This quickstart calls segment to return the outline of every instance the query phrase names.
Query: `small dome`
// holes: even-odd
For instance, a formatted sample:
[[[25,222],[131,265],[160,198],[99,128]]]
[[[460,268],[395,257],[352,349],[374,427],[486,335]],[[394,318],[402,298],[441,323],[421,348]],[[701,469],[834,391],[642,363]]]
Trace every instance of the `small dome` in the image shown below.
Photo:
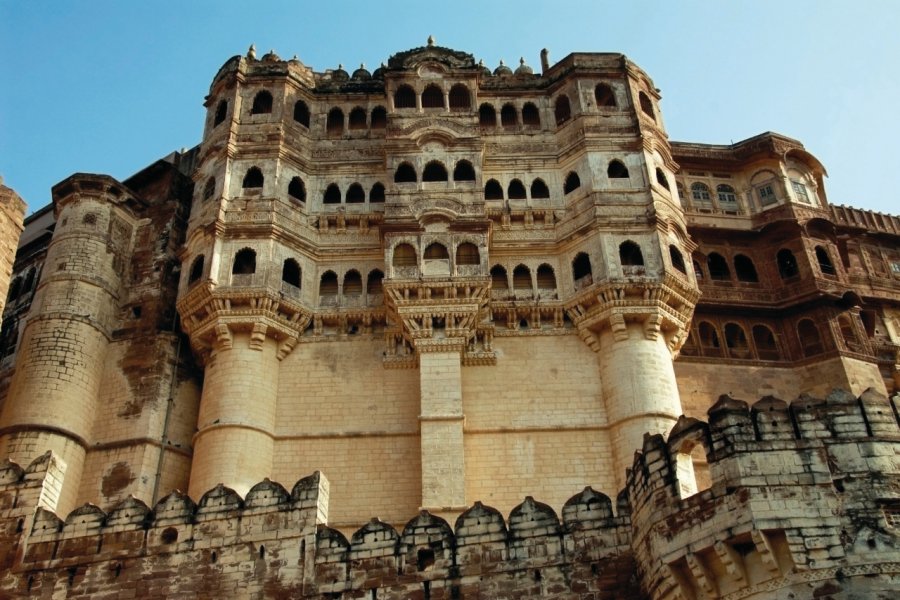
[[[281,60],[274,50],[271,50],[263,56],[261,60],[264,62],[278,62]]]
[[[373,79],[383,79],[384,77],[384,71],[386,67],[386,66],[383,61],[380,66],[376,69],[372,75]]]
[[[478,63],[478,67],[482,72],[483,75],[488,77],[492,76],[491,70],[487,67],[484,64],[484,63],[483,59],[480,59]]]
[[[255,44],[251,44],[246,55],[248,59],[252,60],[256,60],[256,51]]]
[[[497,76],[513,75],[513,71],[509,67],[505,65],[504,61],[501,59],[498,67],[494,70],[493,75]]]
[[[295,54],[288,62],[292,64],[294,64],[298,65],[302,64],[297,55]]]
[[[331,76],[333,81],[348,81],[349,77],[348,73],[343,69],[343,65],[339,64],[338,68],[336,70],[332,71]]]
[[[354,71],[352,75],[352,79],[357,80],[366,80],[372,77],[371,73],[365,69],[365,64],[361,63],[359,68]]]
[[[515,74],[518,75],[533,75],[533,69],[525,63],[524,57],[520,57],[520,66],[516,69]]]

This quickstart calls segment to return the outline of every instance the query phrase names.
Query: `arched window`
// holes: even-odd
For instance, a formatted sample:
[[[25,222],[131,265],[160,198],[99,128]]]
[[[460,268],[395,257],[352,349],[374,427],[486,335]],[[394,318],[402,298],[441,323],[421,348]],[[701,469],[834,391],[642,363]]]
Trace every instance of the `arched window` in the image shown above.
[[[802,319],[797,326],[797,332],[803,354],[808,357],[820,354],[825,351],[818,329],[812,320],[808,319]]]
[[[537,285],[538,289],[543,290],[556,290],[556,281],[554,272],[551,266],[545,263],[539,266],[536,273]]]
[[[398,167],[395,173],[394,180],[397,183],[413,183],[417,181],[417,176],[414,168],[409,162],[403,162]]]
[[[364,108],[356,107],[349,113],[349,130],[359,130],[367,128],[367,114]]]
[[[619,247],[619,252],[620,262],[623,267],[628,266],[644,266],[644,260],[640,246],[636,243],[630,240],[628,240],[621,243]]]
[[[565,180],[564,187],[564,194],[568,194],[581,186],[580,178],[576,172],[572,171],[568,173],[568,174]]]
[[[425,87],[421,97],[422,107],[425,109],[444,109],[444,95],[442,90],[437,84],[430,84]]]
[[[707,356],[721,356],[721,346],[716,328],[708,322],[704,321],[700,323],[698,328],[701,353]]]
[[[514,179],[508,184],[507,195],[508,199],[526,199],[526,191],[525,187],[522,182],[518,179]]]
[[[215,177],[211,177],[207,179],[202,196],[203,200],[208,200],[213,197],[216,187],[216,181]]]
[[[205,257],[201,254],[196,257],[192,263],[191,266],[188,279],[188,284],[192,284],[200,280],[203,276]]]
[[[387,112],[385,108],[381,106],[373,107],[371,114],[371,129],[385,129],[387,125]]]
[[[738,281],[755,283],[759,281],[758,275],[753,262],[750,258],[742,254],[736,254],[733,259],[736,277],[737,277]]]
[[[502,265],[496,265],[490,269],[490,273],[492,280],[492,290],[508,290],[507,271]]]
[[[344,275],[343,290],[343,296],[362,296],[362,279],[360,273],[355,270],[350,270]]]
[[[282,282],[297,288],[301,288],[301,270],[297,261],[291,257],[283,261],[282,276]]]
[[[839,315],[837,320],[840,331],[846,347],[848,350],[857,352],[861,350],[853,325],[850,319],[847,315]]]
[[[423,182],[441,182],[448,181],[448,173],[446,167],[439,161],[434,161],[427,163],[423,171]]]
[[[339,186],[335,183],[330,183],[326,189],[323,196],[323,204],[341,204],[341,194]]]
[[[267,114],[272,112],[273,102],[273,98],[270,92],[264,90],[257,93],[252,103],[251,114]]]
[[[446,247],[440,243],[435,242],[428,245],[425,250],[424,259],[429,260],[436,260],[449,259],[449,254]]]
[[[779,352],[774,334],[767,326],[758,324],[753,326],[752,331],[753,342],[756,348],[758,357],[762,360],[780,360],[781,357]]]
[[[799,269],[797,261],[793,253],[788,249],[782,249],[777,252],[776,259],[778,268],[781,279],[789,279],[799,275]]]
[[[394,109],[412,109],[416,108],[416,96],[415,92],[411,86],[404,84],[398,87],[394,95]]]
[[[370,204],[373,203],[383,203],[385,200],[385,189],[384,185],[377,181],[372,187],[370,192],[369,199]]]
[[[482,127],[495,127],[497,123],[496,120],[496,111],[492,105],[486,103],[479,106],[479,125]]]
[[[513,286],[515,290],[521,291],[530,290],[532,289],[531,274],[530,270],[527,266],[520,264],[513,270]]]
[[[611,87],[604,83],[599,83],[595,88],[595,99],[597,107],[616,107],[615,95]]]
[[[532,102],[527,102],[523,105],[522,112],[522,122],[525,126],[532,127],[540,127],[540,116],[538,108]]]
[[[8,301],[13,302],[18,299],[21,294],[22,278],[16,277],[11,283],[8,295]]]
[[[557,127],[571,118],[571,109],[568,95],[562,94],[556,98],[554,111]]]
[[[308,128],[310,124],[310,111],[308,105],[303,100],[299,100],[294,104],[293,115],[294,121]]]
[[[293,177],[290,182],[288,188],[288,192],[289,196],[300,202],[306,202],[306,189],[303,180],[299,177]]]
[[[748,341],[745,332],[742,327],[735,323],[726,323],[724,331],[726,346],[730,355],[735,358],[750,358],[750,351]]]
[[[642,111],[648,116],[655,121],[655,115],[653,106],[652,102],[648,96],[645,92],[641,91],[639,94],[639,103]]]
[[[330,110],[327,117],[326,126],[326,132],[329,137],[339,137],[343,134],[344,122],[344,116],[343,111],[339,108],[335,107]]]
[[[495,179],[490,179],[485,185],[485,192],[484,192],[486,200],[500,200],[504,199],[502,186]]]
[[[337,274],[329,270],[322,274],[320,281],[319,292],[320,296],[337,296],[339,290]]]
[[[383,279],[384,275],[382,271],[378,269],[373,269],[367,276],[366,292],[370,297],[379,294],[383,294]]]
[[[700,205],[709,205],[711,201],[710,189],[704,183],[696,182],[691,185],[691,193],[694,203]]]
[[[673,245],[669,246],[670,255],[670,259],[673,267],[682,273],[686,275],[686,268],[683,256],[679,249]]]
[[[718,202],[721,208],[727,210],[733,210],[737,208],[737,199],[735,191],[731,186],[723,184],[719,184],[716,189]]]
[[[584,252],[577,254],[572,263],[573,280],[576,282],[576,289],[580,289],[578,283],[583,280],[582,285],[589,285],[592,281],[592,266],[588,255]]]
[[[725,281],[730,280],[730,271],[726,259],[720,254],[713,252],[708,255],[707,260],[707,266],[711,280]]]
[[[396,246],[393,251],[392,265],[396,267],[411,266],[417,266],[417,257],[416,252],[413,246],[407,243],[403,243]]]
[[[358,183],[353,183],[348,189],[346,195],[346,203],[361,203],[365,202],[365,193],[363,187]]]
[[[256,270],[256,252],[249,248],[243,248],[235,256],[232,269],[232,274],[242,275],[253,274]]]
[[[516,127],[518,123],[518,117],[516,109],[512,104],[505,104],[501,110],[501,125],[504,127]]]
[[[544,181],[540,178],[536,178],[532,183],[531,188],[531,199],[549,199],[550,196],[548,187]]]
[[[475,181],[475,172],[471,162],[464,160],[459,160],[455,166],[453,176],[454,181]]]
[[[217,126],[225,120],[227,114],[228,106],[227,100],[219,100],[214,117],[214,121],[213,126]]]
[[[609,162],[607,170],[607,174],[609,178],[629,178],[629,172],[624,163],[616,159],[614,159]]]
[[[836,272],[834,266],[826,249],[822,246],[815,246],[815,252],[819,268],[823,275],[830,276],[834,276]]]
[[[657,183],[663,187],[668,190],[670,189],[668,180],[665,174],[661,168],[656,168],[655,172]]]
[[[246,189],[259,188],[263,188],[264,178],[260,168],[253,166],[246,173],[241,186]]]
[[[27,272],[23,283],[22,290],[23,293],[31,292],[35,282],[36,269],[32,266]]]
[[[476,265],[480,264],[480,256],[478,248],[475,244],[468,242],[464,242],[457,247],[456,256],[456,265]]]
[[[449,103],[451,111],[465,111],[471,109],[471,96],[469,90],[464,84],[459,83],[452,86],[449,93]]]

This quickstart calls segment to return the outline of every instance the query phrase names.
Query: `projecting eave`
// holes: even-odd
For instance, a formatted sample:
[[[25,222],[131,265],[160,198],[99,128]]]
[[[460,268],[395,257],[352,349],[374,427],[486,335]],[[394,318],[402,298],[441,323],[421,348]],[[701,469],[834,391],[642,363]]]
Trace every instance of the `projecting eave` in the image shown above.
[[[827,176],[826,168],[815,156],[808,152],[800,141],[774,132],[765,132],[732,144],[710,144],[675,141],[670,143],[675,161],[684,166],[700,163],[707,164],[711,162],[724,166],[736,167],[743,163],[760,158],[776,158],[780,160],[793,158],[806,164],[814,171]]]

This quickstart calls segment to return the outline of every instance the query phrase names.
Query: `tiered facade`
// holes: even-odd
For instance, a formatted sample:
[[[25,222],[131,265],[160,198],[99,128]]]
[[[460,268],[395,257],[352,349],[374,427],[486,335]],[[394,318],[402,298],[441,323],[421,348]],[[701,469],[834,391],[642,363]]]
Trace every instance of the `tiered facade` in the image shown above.
[[[327,590],[308,561],[343,562],[357,540],[401,525],[420,509],[423,530],[446,528],[453,541],[427,541],[442,581],[461,574],[461,538],[487,552],[458,520],[455,534],[443,520],[510,514],[508,527],[501,518],[489,543],[519,539],[523,511],[536,514],[566,549],[586,517],[572,506],[619,494],[623,511],[655,504],[643,525],[670,511],[677,520],[689,495],[712,507],[717,482],[736,475],[712,434],[672,447],[671,476],[659,474],[645,435],[685,435],[687,417],[704,416],[722,392],[738,397],[825,395],[834,387],[881,396],[884,425],[859,434],[890,448],[897,435],[897,410],[883,398],[900,387],[900,218],[828,204],[822,165],[796,141],[770,132],[730,146],[668,142],[653,81],[620,54],[572,54],[551,66],[545,51],[539,75],[526,65],[489,71],[467,54],[431,44],[394,55],[378,70],[314,72],[299,61],[251,52],[226,61],[211,84],[203,142],[191,151],[166,157],[122,183],[103,175],[76,174],[53,188],[54,205],[28,218],[3,324],[1,454],[24,466],[39,457],[48,471],[30,503],[65,515],[83,503],[153,505],[176,487],[209,504],[207,490],[237,513],[262,507],[261,493],[294,516],[308,554],[278,576],[293,593],[328,598],[394,586],[393,594],[412,593],[404,580],[372,586],[342,583],[356,567],[344,568]],[[726,515],[698,541],[660,542],[669,535],[598,508],[620,565],[644,573],[638,580],[597,575],[610,565],[560,557],[595,592],[691,597],[778,588],[801,560],[779,527],[747,517],[728,534]],[[306,518],[295,494],[259,480],[290,482],[318,470],[331,506]],[[715,561],[753,552],[751,546],[781,554],[766,578]],[[30,521],[12,569],[58,569],[56,549],[26,568]],[[179,560],[194,561],[204,536],[176,529]],[[527,551],[498,548],[489,560],[528,573]],[[854,502],[894,506],[887,484],[876,497],[854,497]],[[476,588],[457,581],[436,597],[471,596]],[[103,528],[114,516],[82,508],[75,511]],[[9,486],[20,490],[30,471],[8,467]],[[128,561],[143,561],[150,528],[138,554],[128,532]],[[785,439],[800,447],[806,435],[796,419]],[[384,523],[341,542],[374,514]],[[721,566],[739,583],[709,585]],[[182,497],[185,523],[202,520]],[[889,460],[869,470],[897,478]],[[661,476],[671,497],[650,493]],[[172,497],[152,512],[158,522]]]

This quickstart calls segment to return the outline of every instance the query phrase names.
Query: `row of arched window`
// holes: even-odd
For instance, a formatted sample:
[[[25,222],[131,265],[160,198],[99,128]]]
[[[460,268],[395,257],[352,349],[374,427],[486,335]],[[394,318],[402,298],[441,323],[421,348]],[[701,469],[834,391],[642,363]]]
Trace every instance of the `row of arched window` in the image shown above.
[[[532,293],[536,290],[540,292],[555,292],[557,287],[556,279],[553,267],[545,263],[538,266],[533,280],[531,269],[522,263],[513,268],[511,279],[507,270],[503,265],[494,265],[490,271],[492,282],[492,290],[502,293],[506,293],[510,291]]]
[[[705,273],[699,260],[692,261],[697,278],[702,280],[706,272],[711,280],[724,281],[732,281],[732,272],[726,259],[720,253],[712,252],[706,256],[706,268]],[[742,282],[759,283],[759,276],[754,263],[751,258],[743,254],[735,254],[732,260],[736,280]],[[797,260],[792,251],[786,248],[781,248],[776,255],[776,263],[780,279],[789,280],[799,276],[799,269]],[[835,276],[836,270],[828,252],[823,246],[817,245],[814,250],[820,271],[823,275],[831,277]]]
[[[466,111],[471,109],[472,105],[471,94],[469,88],[461,83],[454,84],[446,95],[445,103],[445,93],[441,86],[436,83],[432,83],[425,86],[419,97],[421,108],[428,109],[458,111]],[[394,91],[394,109],[417,109],[417,94],[413,87],[407,84],[402,84]]]
[[[526,102],[522,107],[521,112],[521,122],[519,110],[514,104],[510,103],[505,104],[501,107],[499,125],[505,128],[517,128],[520,124],[529,127],[540,127],[541,123],[539,111],[536,105],[530,102]],[[479,125],[483,128],[497,127],[498,123],[497,112],[493,105],[489,103],[483,103],[479,108]]]
[[[413,245],[408,243],[401,243],[393,248],[392,257],[392,266],[397,267],[411,267],[418,266],[418,254]],[[476,244],[469,242],[462,242],[455,249],[455,265],[480,265],[480,253]],[[426,247],[422,257],[426,260],[449,260],[450,255],[446,246],[438,242],[433,242]]]
[[[725,210],[735,210],[738,206],[737,193],[732,186],[725,184],[720,184],[716,186],[716,197],[719,207]],[[691,184],[691,200],[693,205],[702,208],[712,206],[712,194],[709,186],[701,182],[695,182]],[[679,192],[683,192],[679,183]]]
[[[446,167],[440,160],[433,160],[426,164],[422,173],[422,182],[445,182],[449,180],[449,175]],[[453,171],[453,181],[475,181],[476,177],[474,168],[471,162],[467,160],[458,160]],[[397,168],[395,172],[394,179],[395,183],[414,183],[418,181],[418,175],[414,166],[408,162],[403,162]]]
[[[720,329],[709,321],[700,321],[695,330],[690,333],[681,351],[685,356],[726,357],[741,359],[776,360],[782,360],[782,352],[776,340],[775,334],[768,326],[761,324],[754,324],[751,329],[751,335],[749,339],[743,326],[734,322],[726,322],[722,331],[725,335],[720,337]]]
[[[369,272],[366,278],[364,288],[361,274],[355,269],[350,269],[345,273],[341,285],[338,274],[331,270],[324,272],[320,278],[319,287],[319,296],[327,298],[340,296],[347,297],[360,297],[365,293],[370,299],[377,295],[383,293],[383,272],[378,269],[374,269]]]
[[[10,284],[8,295],[7,303],[14,303],[20,298],[32,291],[36,283],[36,267],[30,267],[24,276],[16,276]]]

